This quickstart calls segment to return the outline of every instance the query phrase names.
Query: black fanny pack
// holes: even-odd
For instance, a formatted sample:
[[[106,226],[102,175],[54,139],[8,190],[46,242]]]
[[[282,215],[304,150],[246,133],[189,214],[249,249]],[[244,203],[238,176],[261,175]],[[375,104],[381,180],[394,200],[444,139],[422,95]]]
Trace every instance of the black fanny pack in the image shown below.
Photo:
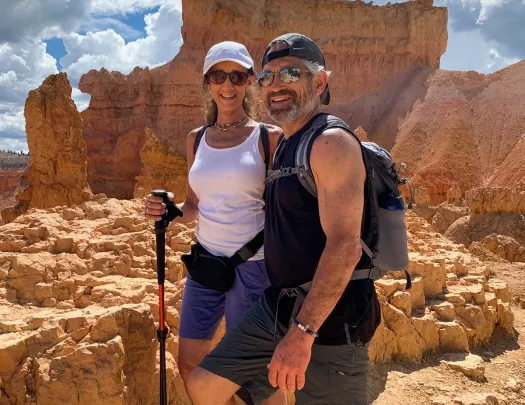
[[[185,265],[188,273],[194,281],[209,289],[225,293],[230,290],[235,279],[235,268],[245,262],[256,254],[264,242],[264,230],[261,230],[254,238],[235,253],[232,257],[218,256],[213,255],[208,251],[199,243],[194,244],[191,248],[190,253],[182,255],[181,259]]]

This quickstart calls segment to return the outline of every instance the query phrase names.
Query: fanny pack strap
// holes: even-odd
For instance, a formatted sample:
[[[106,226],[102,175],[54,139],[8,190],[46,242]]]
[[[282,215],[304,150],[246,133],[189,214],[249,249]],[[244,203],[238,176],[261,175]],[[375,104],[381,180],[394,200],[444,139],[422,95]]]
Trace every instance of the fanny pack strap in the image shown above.
[[[264,228],[250,241],[237,251],[230,259],[233,266],[236,267],[245,262],[256,254],[261,247],[263,246],[264,242]]]

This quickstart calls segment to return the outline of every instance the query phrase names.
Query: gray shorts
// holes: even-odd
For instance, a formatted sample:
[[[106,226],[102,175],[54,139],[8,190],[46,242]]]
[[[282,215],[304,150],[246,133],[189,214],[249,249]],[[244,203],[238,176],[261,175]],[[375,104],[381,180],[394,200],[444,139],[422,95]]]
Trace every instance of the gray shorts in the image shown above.
[[[258,405],[278,390],[269,384],[267,366],[270,362],[276,346],[286,333],[286,328],[278,322],[275,328],[275,315],[270,309],[264,296],[253,304],[240,322],[232,330],[228,331],[214,350],[201,362],[200,367],[229,380],[250,391],[254,404]],[[295,392],[297,405],[367,405],[368,344],[358,346],[351,344],[333,346],[313,344],[312,357],[306,372],[306,382],[303,389]]]

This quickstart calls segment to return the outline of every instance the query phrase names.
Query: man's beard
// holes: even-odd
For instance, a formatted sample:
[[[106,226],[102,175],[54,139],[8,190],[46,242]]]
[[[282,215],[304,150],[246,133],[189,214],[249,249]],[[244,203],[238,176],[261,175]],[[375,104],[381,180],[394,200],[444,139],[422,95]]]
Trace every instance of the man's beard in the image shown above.
[[[301,100],[296,92],[288,89],[284,89],[278,92],[271,93],[267,96],[266,103],[266,107],[271,118],[278,124],[288,123],[296,120],[317,108],[317,103],[311,85],[309,85],[305,97]],[[292,96],[292,103],[285,109],[280,109],[272,110],[271,103],[271,98],[278,96]]]

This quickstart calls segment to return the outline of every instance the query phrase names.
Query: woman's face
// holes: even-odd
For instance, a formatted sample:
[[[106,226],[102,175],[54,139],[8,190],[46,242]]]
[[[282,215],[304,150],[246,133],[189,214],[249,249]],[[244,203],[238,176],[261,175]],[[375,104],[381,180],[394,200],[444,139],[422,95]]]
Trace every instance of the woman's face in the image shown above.
[[[242,103],[246,93],[247,86],[252,84],[254,76],[248,74],[248,70],[235,62],[227,61],[218,63],[211,67],[208,73],[208,83],[212,97],[217,105],[219,111],[228,112],[233,112],[242,107]],[[224,75],[232,72],[232,76]]]

